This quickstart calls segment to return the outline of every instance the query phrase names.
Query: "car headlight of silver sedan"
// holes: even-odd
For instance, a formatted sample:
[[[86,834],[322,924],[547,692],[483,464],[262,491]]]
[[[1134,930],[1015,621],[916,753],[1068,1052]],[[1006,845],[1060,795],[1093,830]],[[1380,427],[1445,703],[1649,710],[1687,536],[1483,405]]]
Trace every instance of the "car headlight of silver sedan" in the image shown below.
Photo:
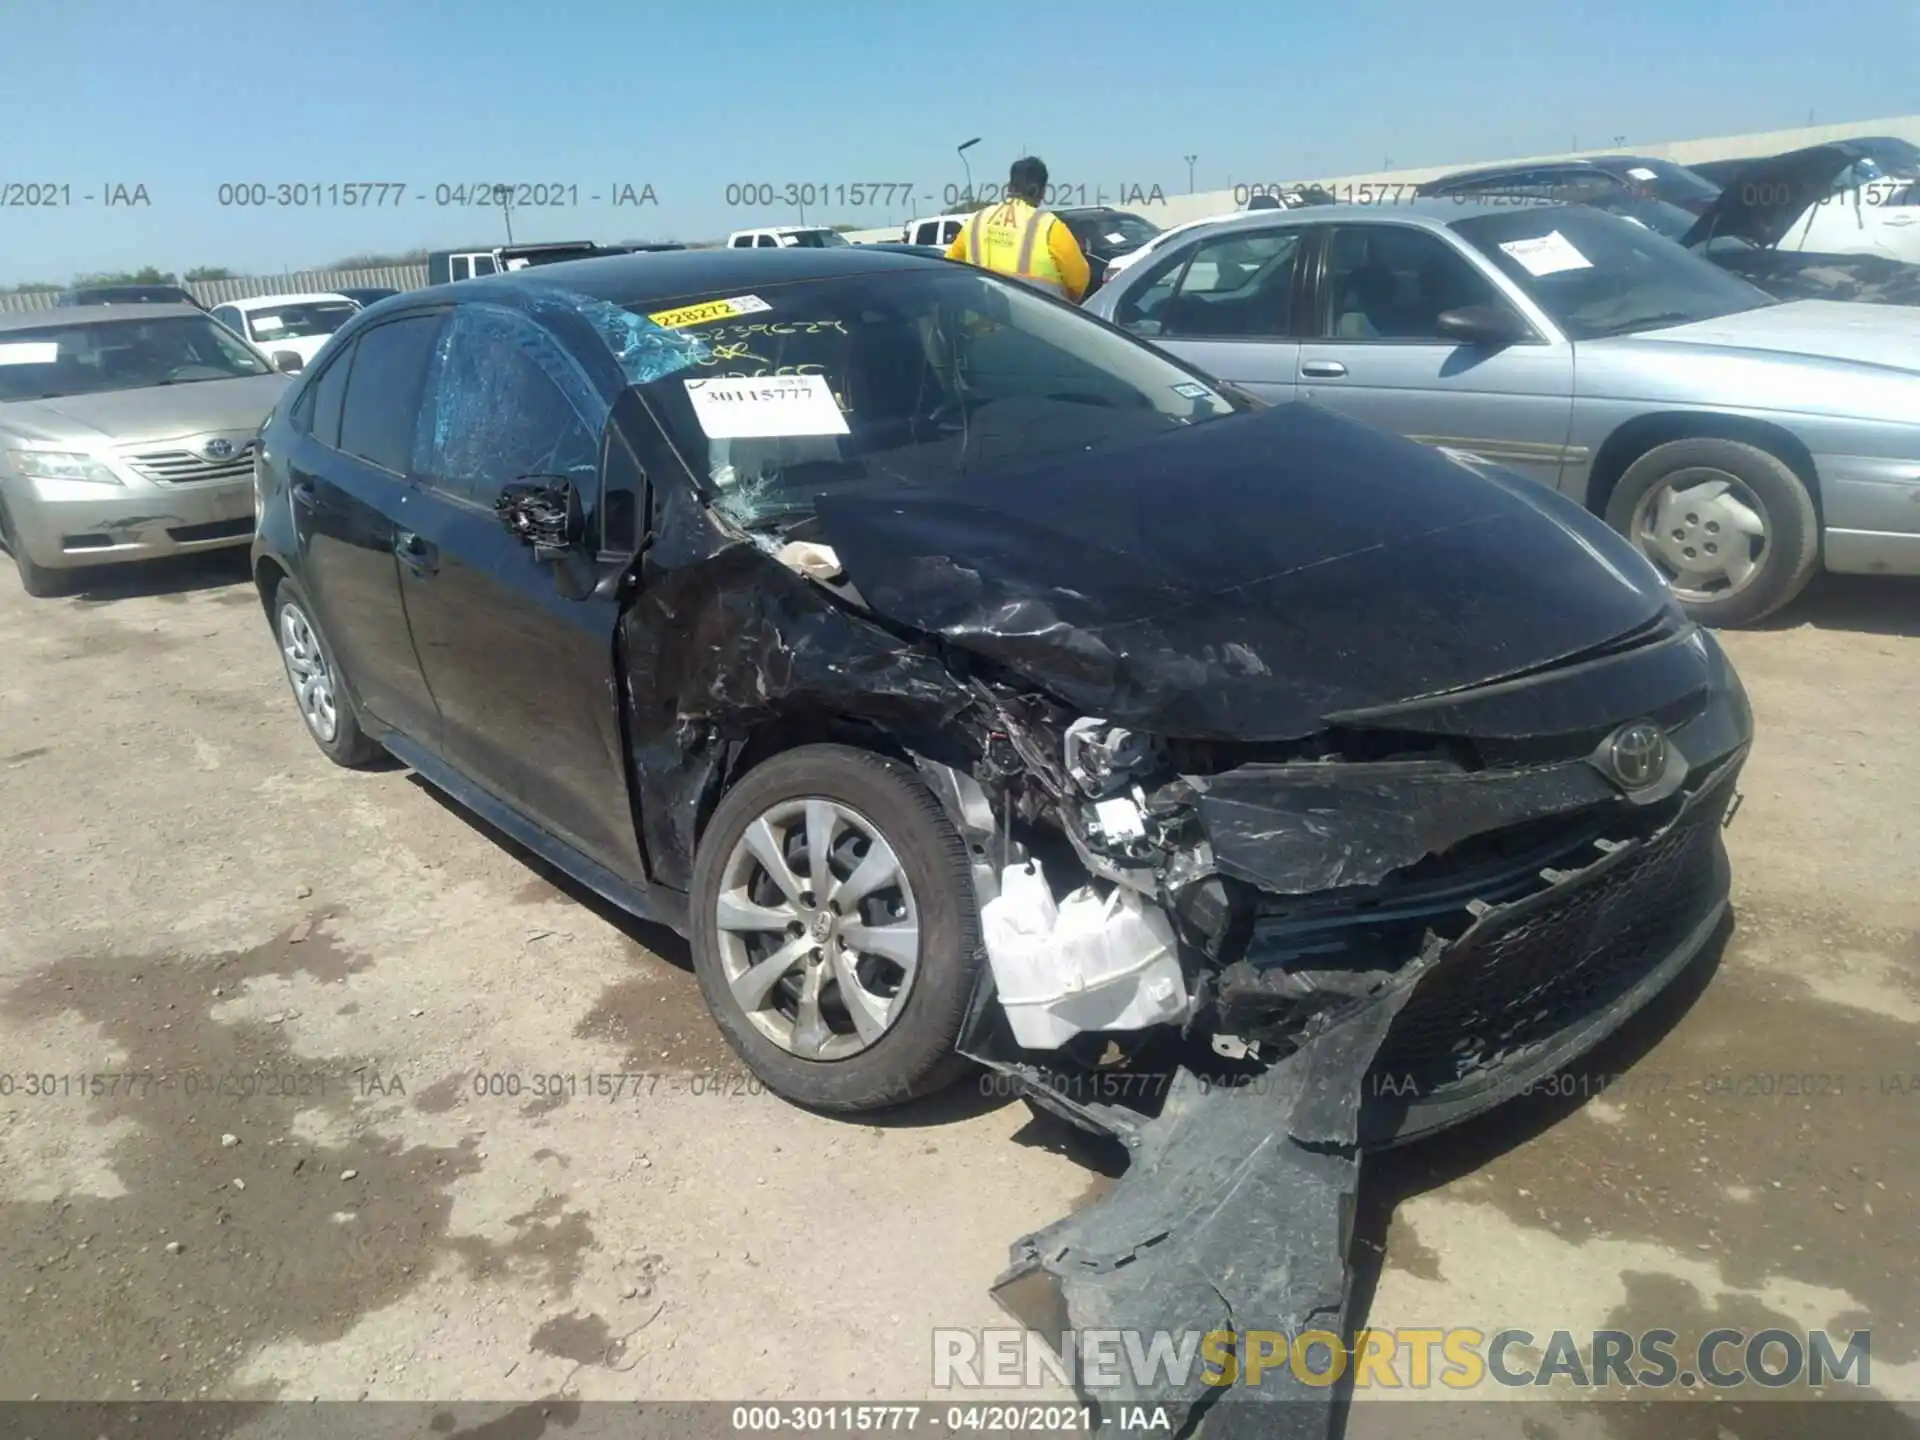
[[[120,486],[125,482],[97,457],[87,453],[32,449],[16,449],[9,452],[11,462],[18,473],[39,480],[62,482],[76,482]]]

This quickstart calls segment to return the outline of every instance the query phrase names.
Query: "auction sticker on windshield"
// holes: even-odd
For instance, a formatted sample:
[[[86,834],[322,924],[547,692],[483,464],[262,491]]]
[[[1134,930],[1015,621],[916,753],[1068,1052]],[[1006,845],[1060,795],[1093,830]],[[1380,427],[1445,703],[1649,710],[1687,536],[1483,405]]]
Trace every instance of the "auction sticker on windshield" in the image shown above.
[[[767,311],[773,307],[755,295],[744,295],[649,314],[647,318],[659,326],[670,328],[678,328],[734,318],[751,313]]]
[[[698,423],[710,439],[776,438],[850,434],[849,428],[825,376],[812,374],[787,377],[735,379],[687,379],[684,383]]]
[[[1498,247],[1537,278],[1568,270],[1592,267],[1592,262],[1556,229],[1543,236],[1503,243]]]
[[[37,365],[58,363],[58,341],[41,342],[19,342],[8,344],[0,344],[0,365]]]

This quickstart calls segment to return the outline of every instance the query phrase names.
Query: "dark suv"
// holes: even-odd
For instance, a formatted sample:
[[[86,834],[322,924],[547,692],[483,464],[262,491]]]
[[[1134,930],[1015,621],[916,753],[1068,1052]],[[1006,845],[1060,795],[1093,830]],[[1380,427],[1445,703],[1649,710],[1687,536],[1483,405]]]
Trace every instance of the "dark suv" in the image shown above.
[[[1365,1106],[1366,1138],[1385,1142],[1459,1119],[1585,1048],[1663,987],[1707,939],[1728,897],[1720,827],[1751,725],[1741,687],[1711,637],[1686,622],[1654,569],[1595,516],[1532,482],[1299,405],[1265,407],[1073,307],[968,265],[844,247],[653,254],[561,265],[398,296],[349,320],[262,429],[255,573],[306,726],[334,761],[360,766],[385,749],[589,888],[688,933],[701,991],[728,1039],[770,1089],[826,1110],[872,1109],[936,1089],[971,1056],[1098,1128],[1124,1132],[1122,1106],[1080,1103],[1113,1058],[1259,1071],[1333,1043],[1313,1081],[1356,1105],[1370,1063],[1392,1077]]]

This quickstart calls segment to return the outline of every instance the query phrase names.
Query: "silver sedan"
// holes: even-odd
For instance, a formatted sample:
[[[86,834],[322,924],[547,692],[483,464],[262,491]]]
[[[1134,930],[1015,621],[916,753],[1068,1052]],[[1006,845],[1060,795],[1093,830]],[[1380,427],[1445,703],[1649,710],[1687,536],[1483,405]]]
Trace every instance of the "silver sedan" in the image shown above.
[[[0,316],[0,535],[29,594],[52,595],[73,587],[87,568],[178,553],[247,545],[254,530],[253,449],[258,429],[288,382],[260,353],[194,306],[167,304],[99,306]]]
[[[1850,573],[1920,574],[1920,308],[1806,300],[1783,303],[1630,220],[1584,207],[1433,200],[1383,207],[1343,206],[1254,214],[1209,225],[1115,278],[1085,308],[1269,402],[1305,400],[1430,444],[1471,452],[1553,486],[1603,516],[1663,570],[1687,611],[1708,625],[1749,624],[1789,602],[1819,568]]]

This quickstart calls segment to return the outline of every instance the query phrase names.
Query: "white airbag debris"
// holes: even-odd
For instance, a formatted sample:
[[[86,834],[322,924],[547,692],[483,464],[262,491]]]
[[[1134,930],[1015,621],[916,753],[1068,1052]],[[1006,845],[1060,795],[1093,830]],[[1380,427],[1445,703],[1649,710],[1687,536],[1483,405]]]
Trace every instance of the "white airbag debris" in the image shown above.
[[[812,542],[796,541],[785,545],[777,553],[778,560],[797,572],[823,582],[833,582],[843,574],[842,568],[834,551],[828,546]]]

